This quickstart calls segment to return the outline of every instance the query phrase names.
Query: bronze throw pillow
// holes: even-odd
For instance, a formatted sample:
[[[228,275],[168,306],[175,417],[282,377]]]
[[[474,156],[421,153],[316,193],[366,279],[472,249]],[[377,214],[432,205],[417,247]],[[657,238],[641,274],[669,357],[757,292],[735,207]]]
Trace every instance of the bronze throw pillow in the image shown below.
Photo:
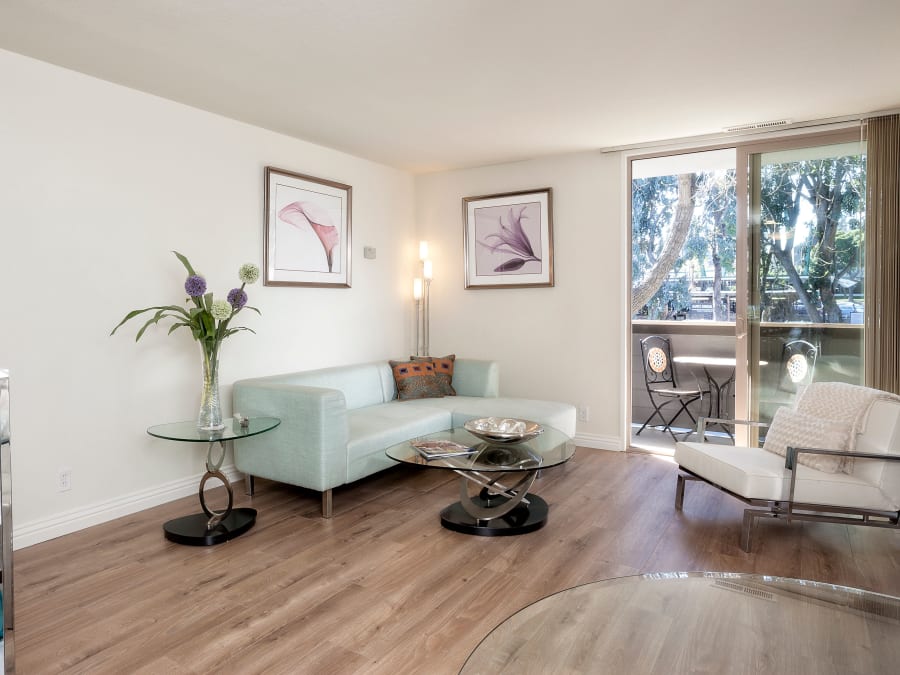
[[[443,397],[441,384],[435,374],[434,364],[430,361],[389,361],[397,388],[399,400]]]
[[[458,395],[452,385],[452,379],[454,371],[455,354],[442,357],[437,357],[411,356],[410,360],[423,362],[430,361],[433,363],[435,375],[440,383],[442,395],[447,396],[454,396]]]

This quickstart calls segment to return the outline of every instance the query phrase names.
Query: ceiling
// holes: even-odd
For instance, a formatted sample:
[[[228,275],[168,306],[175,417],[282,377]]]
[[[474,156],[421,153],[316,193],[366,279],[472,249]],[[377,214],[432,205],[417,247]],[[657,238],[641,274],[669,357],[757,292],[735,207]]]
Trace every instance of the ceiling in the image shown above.
[[[845,0],[756,0],[752,2],[646,0],[628,3],[619,0],[30,0],[3,0],[0,4],[0,47],[120,84],[417,173],[505,162],[545,155],[720,132],[726,126],[784,118],[801,121],[900,108],[900,1],[884,0],[850,3]]]

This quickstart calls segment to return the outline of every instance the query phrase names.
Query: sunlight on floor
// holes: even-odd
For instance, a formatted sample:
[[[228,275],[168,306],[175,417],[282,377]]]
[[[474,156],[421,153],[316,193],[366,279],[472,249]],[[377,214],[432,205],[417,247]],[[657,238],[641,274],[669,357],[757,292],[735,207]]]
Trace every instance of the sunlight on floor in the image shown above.
[[[632,424],[632,430],[629,446],[629,450],[651,453],[657,455],[670,457],[674,454],[675,442],[670,434],[661,427],[648,427],[638,436],[635,432],[640,428],[640,424]],[[707,442],[728,445],[732,445],[733,441],[723,432],[707,431]],[[698,441],[697,433],[692,433],[688,437],[689,429],[672,428],[679,440]]]

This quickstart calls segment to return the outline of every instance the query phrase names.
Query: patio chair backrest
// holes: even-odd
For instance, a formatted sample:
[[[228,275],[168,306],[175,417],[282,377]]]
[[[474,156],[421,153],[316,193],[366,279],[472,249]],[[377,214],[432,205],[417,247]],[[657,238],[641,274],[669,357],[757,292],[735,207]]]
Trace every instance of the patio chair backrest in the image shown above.
[[[670,340],[664,337],[653,335],[640,340],[645,381],[648,388],[652,385],[669,383],[672,387],[676,386],[674,370],[672,362]]]
[[[810,342],[800,339],[795,339],[784,344],[782,349],[781,366],[779,385],[779,389],[794,393],[812,381],[819,349]]]

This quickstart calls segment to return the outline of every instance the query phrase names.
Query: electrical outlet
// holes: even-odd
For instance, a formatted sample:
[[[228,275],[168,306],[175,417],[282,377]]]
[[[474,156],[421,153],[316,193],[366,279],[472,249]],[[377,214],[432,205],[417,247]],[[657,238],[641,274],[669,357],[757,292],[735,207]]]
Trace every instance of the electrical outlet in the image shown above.
[[[580,404],[577,409],[578,420],[582,422],[587,422],[590,418],[590,411],[589,407],[585,404]]]
[[[72,486],[72,468],[64,467],[58,470],[57,488],[59,492],[71,490]]]

